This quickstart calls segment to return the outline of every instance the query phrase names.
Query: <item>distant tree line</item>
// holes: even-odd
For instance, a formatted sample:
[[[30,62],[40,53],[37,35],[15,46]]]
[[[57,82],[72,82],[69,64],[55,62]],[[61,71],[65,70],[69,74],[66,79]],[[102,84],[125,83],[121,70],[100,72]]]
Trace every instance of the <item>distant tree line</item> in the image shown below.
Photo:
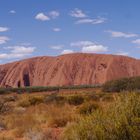
[[[100,85],[77,85],[73,86],[51,86],[37,87],[28,87],[14,88],[10,87],[6,88],[0,88],[0,94],[4,94],[15,93],[21,94],[19,93],[30,93],[39,92],[52,91],[59,92],[60,89],[78,89],[93,88],[100,87]]]
[[[107,82],[102,86],[102,90],[105,92],[115,92],[128,91],[132,91],[136,90],[139,91],[140,89],[140,76],[136,77],[124,78],[120,79]]]

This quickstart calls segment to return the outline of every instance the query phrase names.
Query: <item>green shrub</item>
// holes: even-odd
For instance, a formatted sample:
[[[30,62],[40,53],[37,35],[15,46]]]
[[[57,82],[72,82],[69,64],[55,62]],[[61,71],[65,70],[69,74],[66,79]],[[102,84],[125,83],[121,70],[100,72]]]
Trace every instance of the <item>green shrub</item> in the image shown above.
[[[8,94],[11,93],[9,89],[4,88],[0,88],[0,95],[4,94]]]
[[[84,98],[80,96],[77,95],[73,96],[68,97],[68,99],[67,100],[70,105],[79,105],[83,103],[84,102]]]
[[[90,114],[94,111],[98,109],[99,109],[99,105],[97,103],[89,102],[90,103],[85,103],[81,105],[78,109],[78,111],[80,114],[84,114],[85,115]]]
[[[43,96],[30,96],[29,99],[30,105],[36,105],[44,102],[44,100]]]
[[[44,102],[47,104],[52,103],[61,104],[65,103],[65,97],[61,96],[59,96],[56,94],[52,94],[50,95],[46,95],[48,96],[44,97]]]
[[[110,102],[115,100],[114,99],[112,95],[110,94],[106,94],[106,95],[102,97],[102,101]]]
[[[104,110],[98,110],[92,114],[79,120],[78,122],[71,124],[64,130],[63,139],[66,140],[139,140],[140,138],[140,95],[134,94],[124,94],[126,95],[121,95],[115,102],[110,104],[110,106],[103,111]]]
[[[93,94],[95,93],[91,94],[87,95],[87,96],[86,100],[89,101],[100,101],[100,97],[101,98],[99,94]]]
[[[10,87],[12,88],[8,87],[10,88],[0,88],[0,94],[4,94],[15,93],[19,94],[26,93],[42,92],[49,91],[54,91],[58,93],[60,89],[72,89],[70,90],[74,89],[78,89],[93,88],[97,88],[102,86],[100,85],[79,85],[75,86],[56,86],[52,87],[54,86],[44,87],[46,86],[40,87],[26,87],[14,88]]]
[[[116,92],[125,91],[125,90],[127,91],[140,90],[140,77],[132,77],[130,78],[124,78],[117,80],[107,82],[103,85],[102,90],[105,92]]]
[[[44,103],[44,96],[27,96],[18,102],[18,106],[23,107],[28,107],[32,105],[36,105],[42,103]]]

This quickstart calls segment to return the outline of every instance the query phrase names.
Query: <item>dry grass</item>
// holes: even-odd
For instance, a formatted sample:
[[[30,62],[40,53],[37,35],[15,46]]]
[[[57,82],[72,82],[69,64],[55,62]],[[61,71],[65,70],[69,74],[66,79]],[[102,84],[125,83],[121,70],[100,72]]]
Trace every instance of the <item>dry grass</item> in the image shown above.
[[[106,100],[104,102],[103,98],[107,95],[104,93],[100,93],[100,91],[94,91],[90,90],[92,89],[82,90],[78,90],[74,89],[76,90],[68,90],[67,94],[65,89],[64,91],[63,89],[62,93],[57,94],[51,93],[25,94],[17,95],[13,94],[4,96],[4,94],[1,99],[4,99],[8,104],[8,105],[12,106],[12,110],[1,115],[0,118],[0,125],[2,124],[4,126],[4,130],[0,132],[0,138],[2,137],[4,133],[11,134],[4,138],[4,139],[8,140],[8,138],[12,140],[12,139],[16,140],[16,138],[20,138],[22,140],[21,138],[24,138],[24,140],[34,140],[34,139],[41,140],[60,140],[59,136],[63,131],[64,128],[71,123],[78,122],[83,116],[83,114],[87,115],[93,111],[97,109],[98,109],[97,104],[100,106],[106,106],[106,104],[110,104],[110,101]],[[108,96],[112,96],[110,93]],[[78,110],[80,110],[80,114],[79,112]]]

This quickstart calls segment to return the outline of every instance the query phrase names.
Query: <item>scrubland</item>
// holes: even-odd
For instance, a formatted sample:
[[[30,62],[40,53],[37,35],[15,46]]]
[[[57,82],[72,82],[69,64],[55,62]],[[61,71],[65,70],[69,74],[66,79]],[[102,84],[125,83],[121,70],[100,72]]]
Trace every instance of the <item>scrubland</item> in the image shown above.
[[[65,90],[57,92],[47,92],[16,94],[17,93],[5,94],[0,95],[0,140],[140,140],[140,95],[138,90],[134,91],[106,92],[99,88],[93,89],[75,89]]]

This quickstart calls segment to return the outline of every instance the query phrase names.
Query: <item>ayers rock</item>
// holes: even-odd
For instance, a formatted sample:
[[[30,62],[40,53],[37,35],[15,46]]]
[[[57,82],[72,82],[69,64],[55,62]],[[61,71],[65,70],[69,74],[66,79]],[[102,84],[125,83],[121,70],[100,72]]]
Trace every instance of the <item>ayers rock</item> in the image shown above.
[[[32,58],[20,61],[2,65],[0,65],[0,87],[8,87],[6,86],[14,87],[37,86],[52,86],[75,85],[86,85],[101,84],[107,81],[117,79],[124,77],[140,76],[140,60],[135,59],[133,58],[122,56],[109,55],[97,54],[90,54],[74,53],[76,54],[71,54],[63,55],[55,57],[46,57],[48,56]]]

